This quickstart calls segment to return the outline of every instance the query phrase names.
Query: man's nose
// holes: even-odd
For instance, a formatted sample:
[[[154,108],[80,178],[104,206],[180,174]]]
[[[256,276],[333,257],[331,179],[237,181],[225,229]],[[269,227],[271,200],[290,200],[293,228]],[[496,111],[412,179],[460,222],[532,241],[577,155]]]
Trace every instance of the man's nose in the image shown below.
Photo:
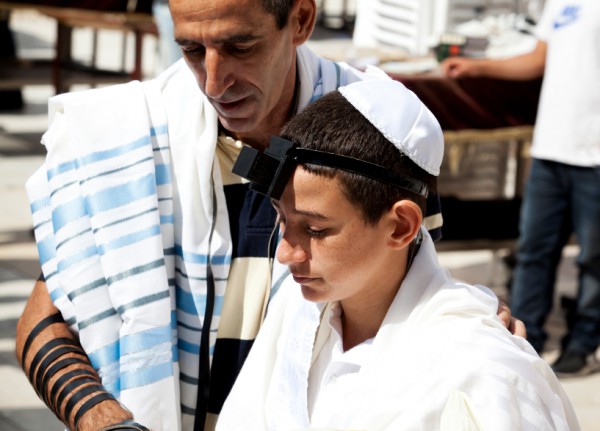
[[[229,60],[222,55],[216,50],[211,49],[207,49],[205,56],[205,71],[206,75],[205,80],[205,93],[209,98],[217,99],[221,99],[227,90],[234,82],[231,72],[231,60]]]

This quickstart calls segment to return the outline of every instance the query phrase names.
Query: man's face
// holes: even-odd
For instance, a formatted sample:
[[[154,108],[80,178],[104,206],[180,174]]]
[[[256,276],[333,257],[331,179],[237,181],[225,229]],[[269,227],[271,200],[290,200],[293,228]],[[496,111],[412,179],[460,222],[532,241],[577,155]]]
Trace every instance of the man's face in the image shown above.
[[[277,29],[275,17],[265,11],[259,0],[175,0],[170,2],[171,11],[175,27],[175,38],[182,48],[184,58],[195,75],[201,89],[215,108],[223,126],[232,133],[243,136],[262,131],[278,130],[287,119],[294,90],[295,74],[295,46],[304,41],[297,38],[297,20],[291,19],[283,30]]]
[[[392,274],[398,271],[390,269],[389,265],[398,268],[400,264],[388,246],[390,234],[393,230],[385,215],[376,225],[366,224],[360,210],[351,204],[344,195],[338,180],[310,174],[299,166],[288,183],[280,200],[273,202],[279,217],[282,238],[277,251],[277,257],[280,262],[287,265],[296,282],[300,284],[305,299],[316,302],[331,301],[340,301],[344,304],[366,304],[381,294],[382,289],[393,284],[397,287],[400,283]]]

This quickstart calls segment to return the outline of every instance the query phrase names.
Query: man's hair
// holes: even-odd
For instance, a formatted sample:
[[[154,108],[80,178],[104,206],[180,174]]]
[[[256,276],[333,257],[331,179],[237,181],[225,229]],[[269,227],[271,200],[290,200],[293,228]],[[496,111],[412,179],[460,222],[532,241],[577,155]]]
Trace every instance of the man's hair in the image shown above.
[[[280,135],[304,148],[323,151],[356,158],[382,166],[389,169],[398,175],[416,179],[423,182],[431,193],[437,193],[437,178],[421,168],[399,150],[374,126],[337,90],[324,96],[306,108],[287,123]],[[417,194],[398,187],[374,180],[368,177],[329,167],[304,164],[303,168],[309,172],[331,178],[338,176],[346,198],[362,212],[366,223],[375,224],[392,205],[399,200],[408,199],[418,204],[424,215],[426,199]]]
[[[276,21],[277,27],[281,30],[286,26],[289,15],[293,5],[296,0],[261,0],[264,9],[270,14],[274,15]]]

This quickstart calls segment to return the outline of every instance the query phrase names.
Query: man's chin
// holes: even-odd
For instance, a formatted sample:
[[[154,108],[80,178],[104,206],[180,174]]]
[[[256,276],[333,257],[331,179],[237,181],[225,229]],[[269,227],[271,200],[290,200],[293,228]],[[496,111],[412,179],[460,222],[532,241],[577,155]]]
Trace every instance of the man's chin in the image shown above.
[[[256,126],[253,121],[249,118],[234,118],[219,116],[219,120],[222,127],[232,134],[243,134],[251,132]]]

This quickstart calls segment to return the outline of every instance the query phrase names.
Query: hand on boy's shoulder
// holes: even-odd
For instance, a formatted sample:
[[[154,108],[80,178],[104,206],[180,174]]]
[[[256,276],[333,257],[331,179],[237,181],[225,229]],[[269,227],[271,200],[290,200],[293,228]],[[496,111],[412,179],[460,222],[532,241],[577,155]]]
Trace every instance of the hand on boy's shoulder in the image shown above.
[[[498,309],[497,314],[500,319],[512,334],[526,338],[526,328],[523,322],[512,316],[511,311],[506,302],[502,299],[498,297]]]

